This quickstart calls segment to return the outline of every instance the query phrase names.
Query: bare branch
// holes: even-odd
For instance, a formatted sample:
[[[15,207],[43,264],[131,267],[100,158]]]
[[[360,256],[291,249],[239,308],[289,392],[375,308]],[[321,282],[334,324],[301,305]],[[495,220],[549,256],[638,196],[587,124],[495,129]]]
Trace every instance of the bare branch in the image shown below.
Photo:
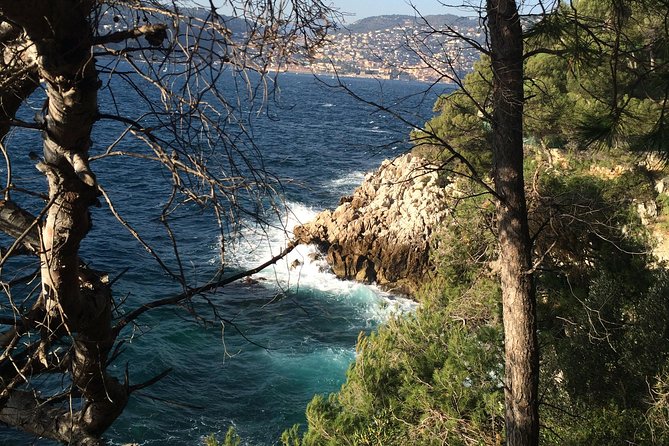
[[[104,45],[112,43],[119,43],[132,38],[144,37],[154,46],[159,46],[162,41],[166,38],[166,34],[167,26],[164,24],[148,24],[140,27],[116,32],[108,34],[102,36],[98,36],[93,39],[93,45]]]
[[[156,308],[178,304],[200,294],[208,292],[257,273],[280,260],[290,253],[297,245],[294,243],[290,243],[282,252],[260,265],[252,269],[244,271],[226,278],[215,280],[198,287],[190,289],[177,295],[147,303],[125,315],[116,325],[113,329],[116,337],[124,327],[147,311]]]

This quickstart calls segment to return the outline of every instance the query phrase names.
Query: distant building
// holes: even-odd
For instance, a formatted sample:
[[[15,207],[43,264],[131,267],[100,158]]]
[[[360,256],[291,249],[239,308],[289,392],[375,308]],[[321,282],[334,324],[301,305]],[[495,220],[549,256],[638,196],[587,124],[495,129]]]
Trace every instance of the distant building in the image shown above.
[[[460,34],[477,41],[482,41],[483,35],[477,18],[460,18],[453,16],[431,16],[435,23],[448,23],[442,27],[444,32],[435,32],[416,22],[415,18],[408,16],[381,16],[361,20],[351,25],[349,29],[332,36],[330,43],[320,50],[311,64],[312,69],[317,72],[336,72],[341,75],[359,75],[400,79],[410,79],[431,81],[439,78],[439,73],[448,70],[455,70],[458,76],[472,70],[473,64],[480,58],[478,52],[460,39],[446,37],[447,34]]]

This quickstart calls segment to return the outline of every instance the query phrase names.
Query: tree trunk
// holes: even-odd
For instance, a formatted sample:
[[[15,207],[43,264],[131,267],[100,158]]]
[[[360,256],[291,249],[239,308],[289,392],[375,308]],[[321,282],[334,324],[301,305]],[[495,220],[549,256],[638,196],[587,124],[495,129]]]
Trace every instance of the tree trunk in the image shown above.
[[[532,273],[532,243],[529,235],[523,173],[523,43],[522,29],[515,0],[487,0],[487,13],[490,36],[493,77],[493,140],[495,188],[500,198],[497,207],[498,231],[505,342],[505,414],[507,445],[516,446],[537,445],[539,436],[538,396],[539,365],[536,326],[536,299]]]
[[[28,393],[16,391],[10,395],[0,413],[1,421],[21,426],[24,430],[71,444],[97,444],[97,440],[124,409],[128,396],[128,388],[106,373],[106,362],[114,340],[111,325],[111,291],[103,278],[89,270],[80,268],[79,247],[90,228],[89,206],[95,202],[98,193],[95,178],[87,164],[92,127],[97,117],[98,78],[92,53],[92,32],[88,17],[95,2],[91,0],[42,0],[23,3],[0,1],[0,13],[22,28],[34,47],[39,75],[46,85],[47,100],[44,107],[43,160],[38,166],[48,179],[50,205],[40,231],[40,248],[42,291],[39,303],[46,316],[41,325],[40,362],[47,366],[51,342],[64,336],[71,338],[71,347],[67,363],[73,384],[81,396],[82,408],[55,408],[50,413],[51,422],[34,418],[35,408],[44,406],[35,395],[30,402]]]
[[[85,433],[94,437],[101,435],[123,410],[127,400],[127,391],[116,379],[109,377],[106,371],[107,355],[113,344],[111,329],[111,293],[97,277],[85,277],[79,266],[79,246],[90,228],[89,206],[95,201],[97,193],[95,178],[88,166],[88,152],[93,124],[97,116],[98,78],[91,52],[92,31],[87,20],[93,2],[66,2],[72,5],[61,5],[50,11],[53,15],[49,19],[51,35],[34,39],[40,59],[40,73],[47,83],[48,106],[45,118],[44,161],[40,168],[48,178],[50,199],[53,203],[48,212],[42,228],[42,298],[51,321],[62,321],[64,326],[50,328],[64,330],[74,339],[70,367],[73,382],[84,398],[85,406],[73,421]],[[82,285],[91,283],[98,285],[89,288]],[[96,292],[87,292],[87,288]]]

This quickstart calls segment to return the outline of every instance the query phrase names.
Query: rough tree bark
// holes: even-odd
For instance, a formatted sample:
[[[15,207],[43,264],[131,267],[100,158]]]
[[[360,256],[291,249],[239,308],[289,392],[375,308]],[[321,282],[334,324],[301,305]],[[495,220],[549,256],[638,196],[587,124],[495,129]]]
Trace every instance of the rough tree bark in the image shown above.
[[[516,3],[512,0],[487,0],[487,14],[490,39],[493,76],[493,140],[495,188],[498,196],[497,217],[505,344],[505,413],[507,444],[511,446],[537,445],[539,437],[538,394],[539,363],[536,327],[536,300],[532,269],[532,246],[529,230],[524,186],[523,169],[523,34]]]
[[[47,2],[0,2],[0,14],[22,28],[27,38],[40,76],[46,84],[47,101],[44,108],[43,149],[44,160],[37,167],[47,177],[50,206],[40,229],[40,248],[42,292],[37,306],[43,308],[44,318],[41,322],[42,339],[38,347],[41,366],[48,367],[49,342],[65,334],[73,338],[68,365],[73,384],[87,404],[79,411],[52,410],[45,414],[36,398],[30,394],[14,391],[5,396],[6,403],[0,412],[0,419],[9,424],[20,425],[29,432],[75,444],[97,444],[99,437],[117,417],[125,406],[128,396],[127,388],[106,373],[107,356],[113,344],[111,321],[111,292],[99,275],[80,269],[79,244],[90,228],[88,207],[95,202],[97,193],[95,178],[88,166],[88,149],[90,145],[92,127],[97,117],[98,77],[91,51],[92,31],[87,19],[95,2],[89,1],[60,0]],[[29,78],[21,93],[29,93],[32,85]],[[2,105],[13,113],[14,103],[9,101]],[[22,99],[19,93],[11,98]]]

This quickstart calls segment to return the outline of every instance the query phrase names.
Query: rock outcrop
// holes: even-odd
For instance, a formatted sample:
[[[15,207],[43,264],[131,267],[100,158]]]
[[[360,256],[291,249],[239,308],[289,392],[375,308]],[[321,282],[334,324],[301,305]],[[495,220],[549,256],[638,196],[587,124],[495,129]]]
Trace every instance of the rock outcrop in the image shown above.
[[[435,166],[429,165],[426,161],[411,154],[407,154],[392,161],[386,160],[376,172],[370,173],[350,197],[343,197],[336,209],[322,212],[311,222],[295,228],[294,233],[299,242],[316,244],[327,256],[328,262],[337,276],[370,283],[374,282],[388,289],[412,294],[432,268],[430,261],[430,240],[437,226],[441,224],[448,215],[447,200],[448,189],[441,181]]]

